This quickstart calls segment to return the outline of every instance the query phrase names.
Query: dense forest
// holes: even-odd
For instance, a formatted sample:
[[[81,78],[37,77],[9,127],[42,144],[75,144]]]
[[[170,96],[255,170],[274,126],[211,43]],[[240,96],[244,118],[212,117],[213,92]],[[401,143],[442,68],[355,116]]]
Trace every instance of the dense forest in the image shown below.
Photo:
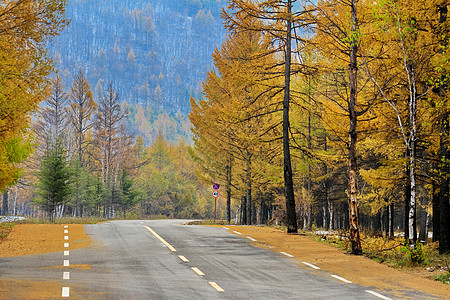
[[[446,1],[321,1],[305,3],[293,0],[267,1],[130,1],[58,1],[40,0],[33,6],[30,1],[8,2],[0,19],[1,80],[0,84],[1,138],[0,176],[4,193],[2,213],[54,217],[66,215],[140,218],[160,216],[187,218],[212,218],[214,206],[211,184],[220,183],[217,217],[243,224],[274,223],[286,226],[288,232],[318,228],[347,230],[353,254],[362,252],[360,236],[362,230],[389,237],[401,232],[410,244],[427,240],[429,230],[443,253],[450,251],[448,83],[448,48],[449,26]]]
[[[56,38],[49,52],[55,56],[56,66],[66,86],[72,82],[73,71],[82,68],[92,86],[114,82],[122,99],[133,105],[139,104],[146,108],[150,106],[157,110],[161,110],[174,114],[179,111],[185,115],[190,111],[188,98],[192,96],[198,96],[200,92],[200,83],[205,77],[208,70],[212,68],[211,54],[215,47],[220,45],[226,33],[219,16],[223,1],[175,1],[153,0],[149,1],[105,0],[68,1],[66,16],[70,21],[70,25]]]

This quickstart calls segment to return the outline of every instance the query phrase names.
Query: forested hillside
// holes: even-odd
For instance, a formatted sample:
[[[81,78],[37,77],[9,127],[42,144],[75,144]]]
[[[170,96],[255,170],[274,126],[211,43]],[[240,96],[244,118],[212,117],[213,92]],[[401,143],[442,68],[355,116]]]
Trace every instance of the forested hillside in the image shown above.
[[[199,82],[206,76],[206,71],[212,67],[211,53],[221,42],[225,33],[219,15],[223,1],[189,1],[139,0],[135,1],[121,0],[75,0],[67,2],[66,17],[72,21],[55,41],[50,50],[56,57],[56,65],[67,85],[71,82],[73,71],[82,68],[93,87],[99,82],[104,83],[112,81],[122,99],[132,104],[140,103],[143,107],[153,105],[157,108],[176,113],[179,109],[185,115],[189,110],[189,96],[199,94]]]
[[[225,33],[219,14],[225,1],[210,1],[190,0],[176,1],[154,0],[74,0],[67,3],[66,16],[72,22],[56,39],[50,49],[51,55],[55,57],[56,67],[66,86],[70,86],[74,74],[81,68],[93,88],[94,99],[98,100],[99,90],[110,82],[114,83],[121,100],[133,106],[140,105],[147,113],[148,119],[157,118],[164,112],[173,117],[179,112],[186,117],[190,109],[189,96],[198,96],[200,92],[200,82],[205,78],[207,70],[212,68],[211,52],[223,41]],[[185,131],[184,138],[189,138],[189,131]],[[176,140],[174,136],[167,134],[169,139]],[[154,136],[146,140],[151,143]],[[139,127],[133,127],[135,131],[139,131]]]

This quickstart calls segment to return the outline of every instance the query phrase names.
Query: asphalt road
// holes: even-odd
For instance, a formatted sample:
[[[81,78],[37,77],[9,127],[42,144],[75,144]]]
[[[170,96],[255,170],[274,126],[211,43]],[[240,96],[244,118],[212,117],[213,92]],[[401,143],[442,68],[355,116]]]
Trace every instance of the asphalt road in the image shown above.
[[[180,220],[163,220],[159,221],[117,221],[85,226],[87,232],[94,241],[94,245],[88,248],[73,250],[64,254],[54,253],[16,258],[1,259],[0,278],[24,279],[31,278],[59,283],[66,288],[55,299],[65,296],[74,299],[260,299],[381,299],[367,292],[368,288],[343,282],[322,271],[300,266],[287,256],[265,249],[252,246],[250,240],[222,228],[182,225]],[[394,299],[393,295],[383,295]]]

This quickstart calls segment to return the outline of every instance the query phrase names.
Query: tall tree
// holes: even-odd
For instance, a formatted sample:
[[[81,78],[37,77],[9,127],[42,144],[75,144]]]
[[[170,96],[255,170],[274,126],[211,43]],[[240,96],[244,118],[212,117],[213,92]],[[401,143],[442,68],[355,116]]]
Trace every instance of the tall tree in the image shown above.
[[[99,152],[98,160],[100,161],[101,169],[101,177],[103,182],[105,182],[109,190],[116,190],[117,186],[117,174],[124,158],[121,154],[124,148],[128,148],[125,142],[129,137],[125,132],[123,121],[126,115],[121,109],[118,95],[110,83],[104,96],[100,98],[98,111],[95,116],[94,137],[94,142]],[[105,200],[105,213],[109,210],[112,203],[112,198]]]
[[[61,145],[61,142],[57,140],[50,148],[47,152],[41,164],[41,169],[39,175],[39,191],[40,197],[37,201],[39,205],[47,211],[50,221],[54,223],[55,211],[56,207],[65,201],[70,193],[70,185],[69,183],[71,176],[65,152]]]
[[[222,14],[226,22],[225,26],[231,30],[246,30],[260,32],[272,37],[275,47],[273,51],[280,53],[283,59],[279,62],[266,69],[272,74],[272,78],[277,77],[282,77],[284,82],[281,86],[270,86],[270,90],[279,90],[273,93],[283,92],[282,110],[283,114],[282,131],[283,134],[282,141],[283,146],[284,186],[287,221],[287,231],[295,234],[298,230],[295,203],[293,176],[291,157],[290,117],[291,91],[291,77],[293,73],[298,73],[301,65],[297,63],[295,69],[293,66],[292,57],[294,53],[292,46],[293,42],[297,42],[301,40],[297,32],[307,26],[303,19],[304,11],[293,12],[293,5],[297,0],[263,1],[254,1],[232,0],[228,7],[231,13],[224,10]],[[262,22],[248,22],[248,18],[253,18]],[[284,70],[276,70],[281,66]],[[243,15],[249,17],[247,18],[239,17]]]
[[[30,114],[36,110],[38,103],[45,98],[48,85],[47,77],[52,70],[52,62],[47,55],[47,45],[64,27],[68,23],[64,16],[65,12],[66,1],[39,0],[39,1],[28,0],[16,1],[8,0],[2,2],[0,6],[0,136],[0,190],[14,182],[20,174],[17,164],[30,154],[31,142],[26,131],[31,121]]]
[[[94,100],[90,85],[81,69],[80,68],[75,77],[71,87],[69,102],[69,116],[72,127],[75,134],[76,142],[75,142],[80,166],[83,166],[83,156],[84,150],[87,144],[86,133],[93,127],[93,122],[91,122],[91,118],[98,106]]]
[[[61,77],[58,74],[54,80],[52,80],[51,93],[44,103],[44,106],[40,112],[41,119],[35,124],[35,131],[45,145],[43,145],[45,149],[49,149],[50,145],[54,144],[56,140],[60,140],[65,144],[67,144],[68,133],[67,108],[67,104],[68,96],[64,89]]]

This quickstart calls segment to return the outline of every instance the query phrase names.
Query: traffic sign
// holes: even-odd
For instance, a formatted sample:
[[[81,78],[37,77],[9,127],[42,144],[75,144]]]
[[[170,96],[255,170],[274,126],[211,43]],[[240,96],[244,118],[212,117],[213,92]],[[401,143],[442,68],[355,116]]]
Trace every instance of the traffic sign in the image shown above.
[[[214,190],[218,190],[220,187],[221,186],[217,183],[215,183],[214,185],[213,183],[213,188]]]
[[[219,196],[219,192],[218,191],[214,191],[212,194],[214,198],[218,198]]]

